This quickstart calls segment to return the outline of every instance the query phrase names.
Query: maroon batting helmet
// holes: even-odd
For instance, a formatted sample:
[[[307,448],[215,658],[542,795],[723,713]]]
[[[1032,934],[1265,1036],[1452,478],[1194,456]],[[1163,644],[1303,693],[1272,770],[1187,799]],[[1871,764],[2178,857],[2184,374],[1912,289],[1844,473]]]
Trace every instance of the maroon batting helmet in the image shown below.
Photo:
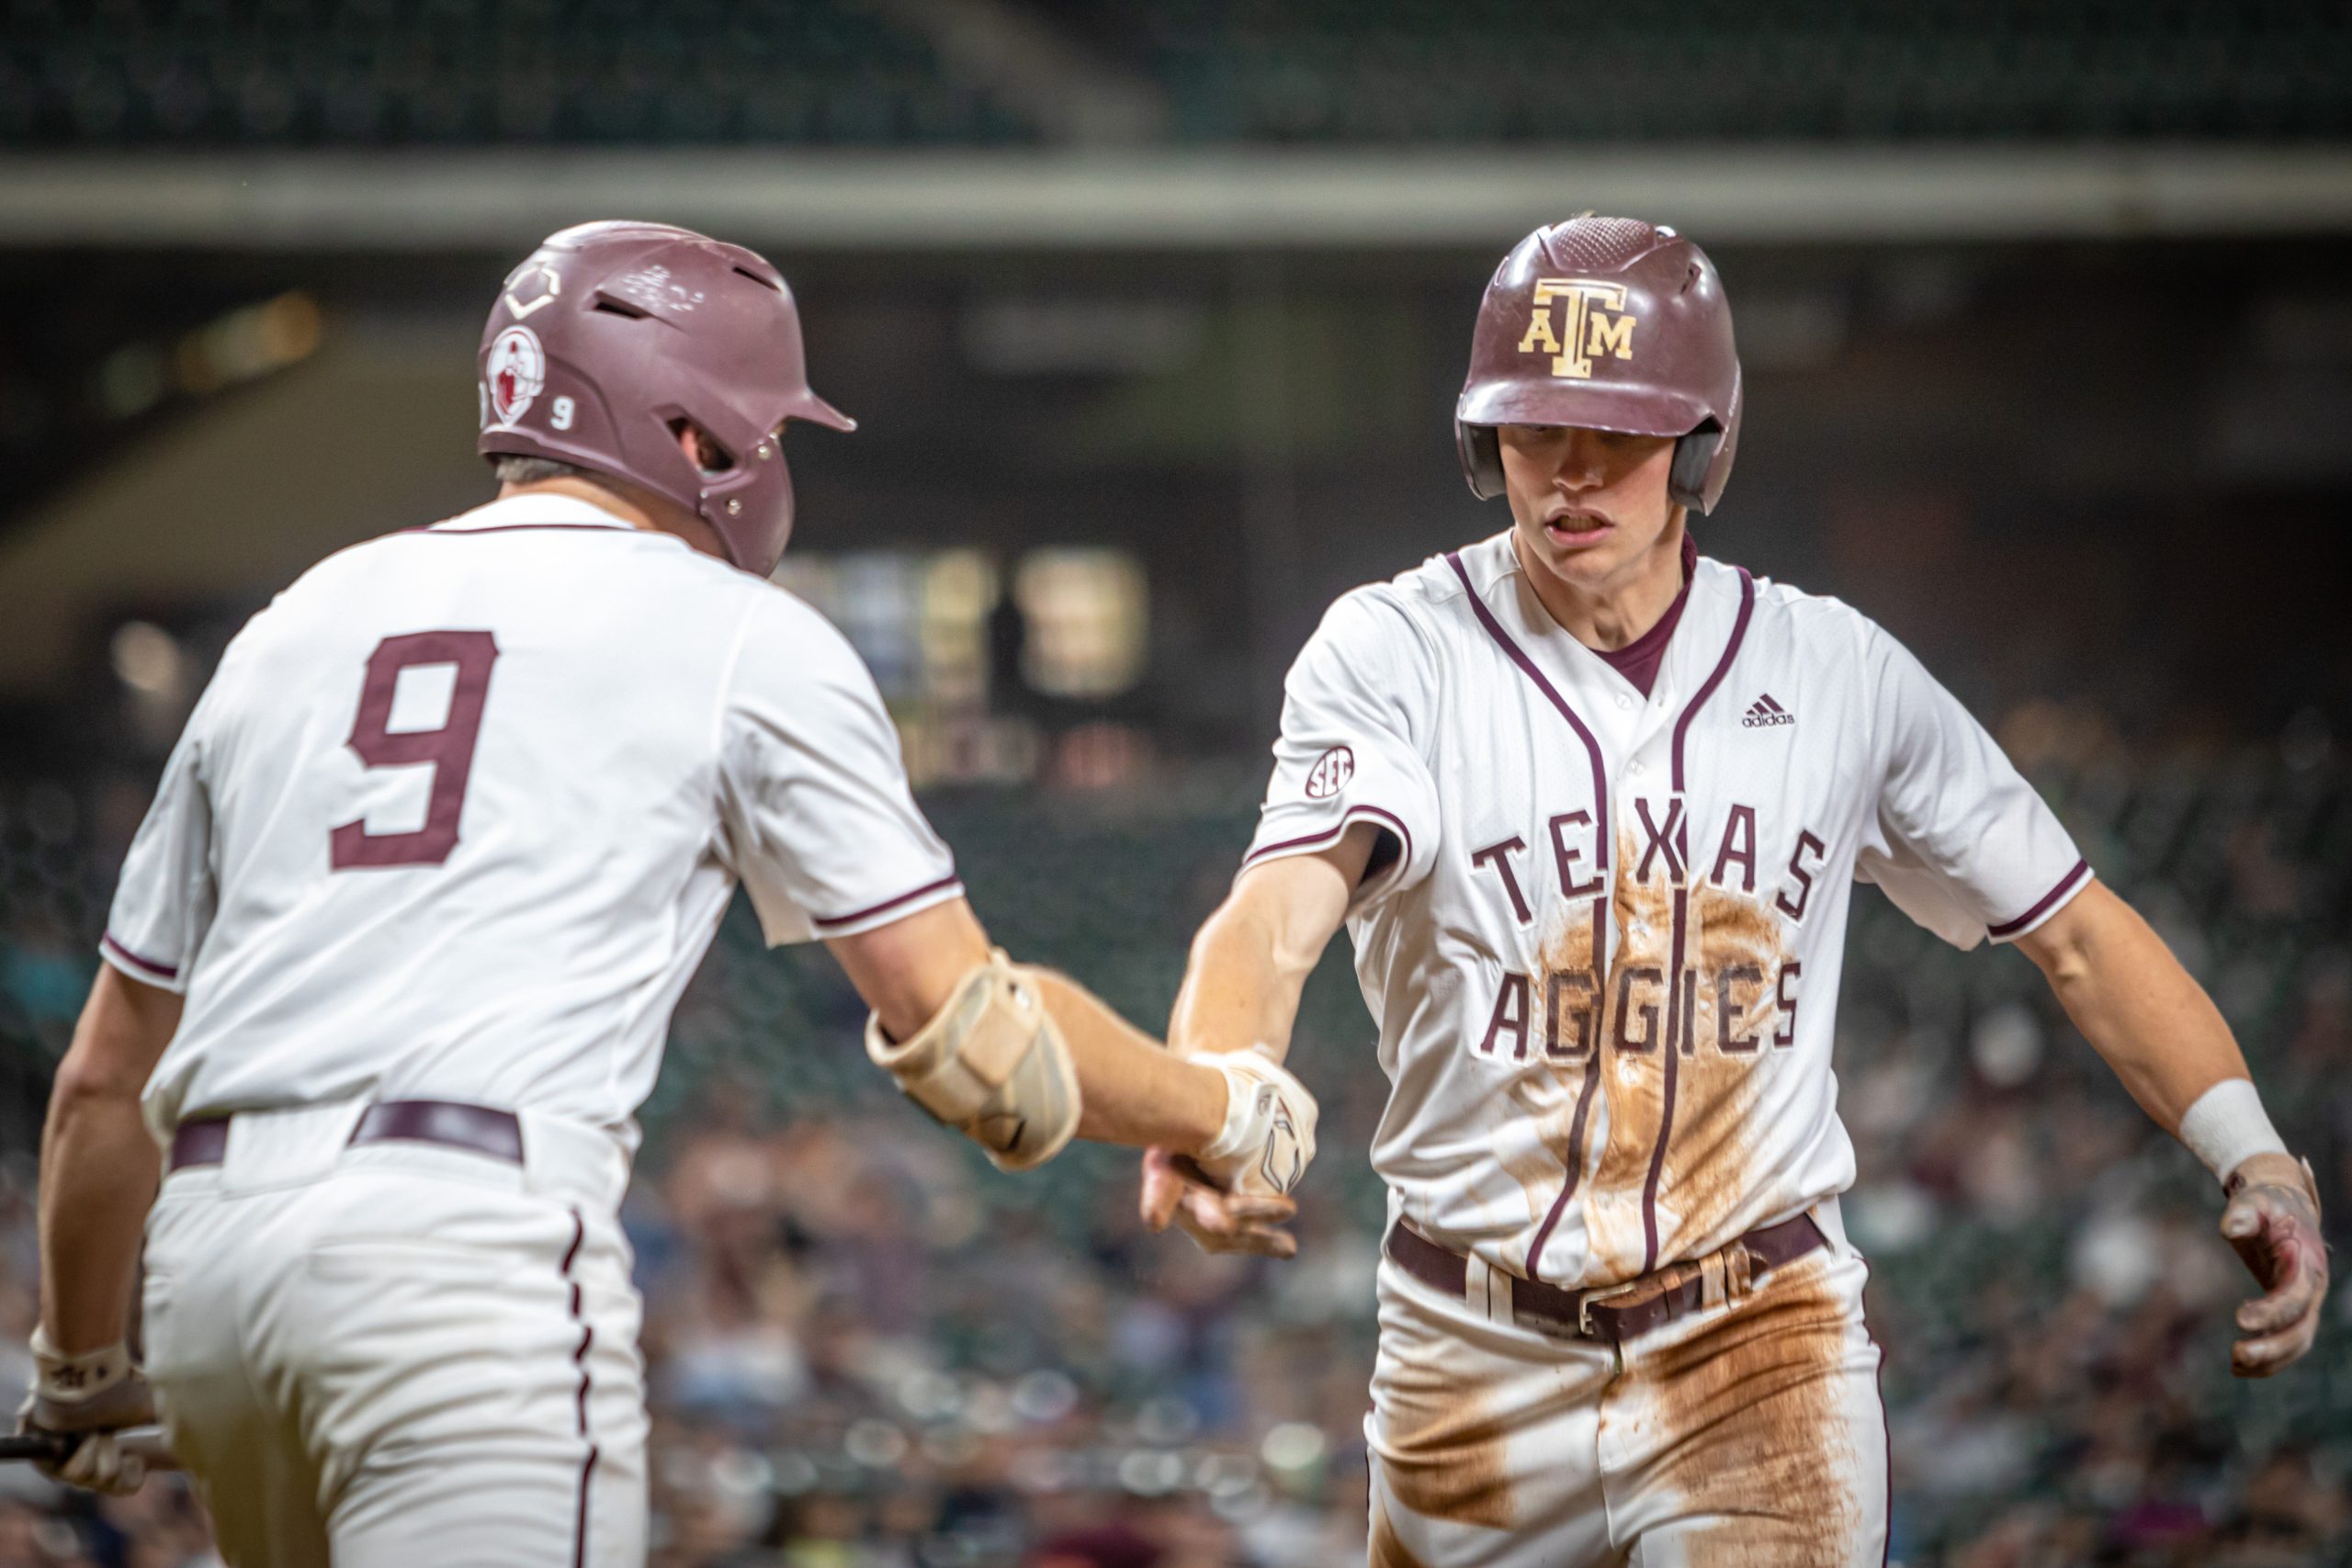
[[[481,455],[548,458],[628,481],[694,511],[712,526],[736,566],[765,576],[781,558],[793,524],[793,491],[777,435],[786,419],[805,419],[844,432],[856,426],[808,388],[800,324],[791,292],[773,265],[749,250],[667,225],[603,220],[554,233],[509,276],[487,321],[480,350]],[[680,430],[691,423],[719,448],[712,468],[705,468],[681,450]]]
[[[1732,468],[1743,409],[1741,379],[1729,309],[1719,276],[1701,249],[1670,229],[1632,220],[1585,215],[1535,231],[1509,253],[1487,287],[1478,316],[1468,374],[1457,405],[1457,444],[1472,492],[1484,500],[1504,492],[1497,425],[1572,426],[1679,439],[1668,477],[1671,500],[1705,514],[1717,502]]]

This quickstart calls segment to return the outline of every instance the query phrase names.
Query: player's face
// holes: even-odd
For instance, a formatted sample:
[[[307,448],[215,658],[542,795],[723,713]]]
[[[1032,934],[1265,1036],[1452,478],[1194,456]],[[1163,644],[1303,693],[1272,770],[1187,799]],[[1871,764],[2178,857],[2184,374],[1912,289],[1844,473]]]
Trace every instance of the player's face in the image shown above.
[[[1571,585],[1603,588],[1657,548],[1678,510],[1667,494],[1675,439],[1577,428],[1506,425],[1498,432],[1507,491],[1525,559],[1541,563]]]

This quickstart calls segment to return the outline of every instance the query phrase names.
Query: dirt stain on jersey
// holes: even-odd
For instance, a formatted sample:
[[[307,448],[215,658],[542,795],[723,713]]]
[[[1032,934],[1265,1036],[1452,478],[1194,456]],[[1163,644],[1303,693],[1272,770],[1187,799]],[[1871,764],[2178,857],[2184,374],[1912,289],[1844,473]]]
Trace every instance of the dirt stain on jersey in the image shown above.
[[[1494,1390],[1478,1390],[1416,1358],[1400,1357],[1377,1389],[1382,1445],[1378,1461],[1383,1478],[1398,1505],[1421,1517],[1508,1529],[1513,1521],[1514,1504],[1506,1460],[1510,1423],[1493,1408]]]
[[[1618,945],[1602,988],[1599,1096],[1605,1112],[1606,1144],[1582,1202],[1592,1257],[1587,1282],[1606,1285],[1641,1273],[1645,1249],[1640,1199],[1664,1113],[1663,1049],[1667,1027],[1666,975],[1670,965],[1672,893],[1664,867],[1654,863],[1650,879],[1637,880],[1641,846],[1629,826],[1620,826],[1611,908]],[[1640,1050],[1620,1049],[1619,1036],[1649,1042]]]
[[[1596,1010],[1597,1089],[1578,1139],[1574,1116],[1588,1059],[1546,1057],[1551,1081],[1523,1080],[1510,1091],[1514,1109],[1536,1120],[1541,1154],[1509,1157],[1505,1168],[1528,1194],[1532,1216],[1546,1213],[1568,1170],[1598,1141],[1600,1160],[1577,1196],[1591,1247],[1590,1284],[1614,1283],[1641,1273],[1648,1249],[1642,1200],[1668,1109],[1665,1056],[1669,1037],[1677,1049],[1671,1124],[1656,1196],[1660,1258],[1725,1240],[1720,1230],[1752,1188],[1753,1111],[1764,1074],[1778,1070],[1770,1036],[1779,1024],[1776,981],[1793,951],[1780,915],[1764,901],[1700,881],[1682,890],[1681,987],[1672,987],[1676,894],[1663,853],[1652,855],[1648,878],[1640,878],[1642,843],[1630,829],[1620,829],[1610,906],[1618,948],[1589,1004]],[[1585,905],[1546,947],[1529,996],[1530,1036],[1539,1049],[1550,1041],[1554,976],[1593,975],[1594,924]],[[1579,981],[1563,980],[1561,1033],[1573,1035],[1575,1004],[1587,1000]],[[1646,1043],[1640,1050],[1620,1047],[1620,1037]]]
[[[1636,882],[1643,853],[1630,829],[1618,829],[1618,860],[1609,911],[1616,924],[1619,946],[1601,990],[1601,1096],[1609,1106],[1609,1144],[1591,1179],[1596,1194],[1638,1193],[1649,1174],[1649,1153],[1658,1141],[1658,1122],[1665,1113],[1665,973],[1672,962],[1672,938],[1675,934],[1675,896],[1661,866],[1648,882]],[[1618,1039],[1646,1040],[1645,1048],[1618,1048]],[[1642,1261],[1642,1244],[1634,1238],[1634,1268]]]
[[[1529,1147],[1498,1138],[1495,1143],[1496,1156],[1509,1177],[1520,1187],[1525,1198],[1530,1224],[1541,1225],[1568,1174],[1576,1088],[1579,1079],[1556,1072],[1524,1077],[1508,1087],[1506,1120],[1520,1118],[1534,1125],[1536,1142]]]
[[[1689,1513],[1722,1517],[1726,1523],[1691,1544],[1690,1559],[1719,1568],[1836,1568],[1851,1561],[1863,1516],[1851,1482],[1855,1465],[1845,1412],[1844,1308],[1817,1258],[1791,1265],[1758,1280],[1755,1295],[1697,1335],[1633,1359],[1622,1394],[1614,1393],[1646,1428],[1663,1435],[1662,1476],[1683,1496]]]
[[[1667,1256],[1729,1240],[1720,1233],[1736,1208],[1755,1192],[1753,1111],[1766,1075],[1781,1070],[1784,1055],[1770,1043],[1778,1021],[1777,980],[1792,952],[1780,915],[1761,901],[1702,882],[1688,890],[1684,952],[1690,988],[1670,1134],[1659,1185],[1660,1247]]]
[[[1596,1114],[1588,1104],[1581,1130],[1577,1116],[1593,1049],[1577,1049],[1580,1038],[1598,1035],[1598,1024],[1578,1022],[1599,1006],[1589,987],[1598,983],[1592,958],[1596,922],[1591,903],[1572,906],[1558,933],[1545,945],[1531,983],[1530,1011],[1531,1053],[1539,1055],[1545,1071],[1523,1076],[1506,1090],[1511,1109],[1535,1124],[1535,1144],[1528,1149],[1498,1140],[1498,1158],[1526,1195],[1531,1221],[1541,1225],[1566,1182],[1575,1179],[1582,1166]]]

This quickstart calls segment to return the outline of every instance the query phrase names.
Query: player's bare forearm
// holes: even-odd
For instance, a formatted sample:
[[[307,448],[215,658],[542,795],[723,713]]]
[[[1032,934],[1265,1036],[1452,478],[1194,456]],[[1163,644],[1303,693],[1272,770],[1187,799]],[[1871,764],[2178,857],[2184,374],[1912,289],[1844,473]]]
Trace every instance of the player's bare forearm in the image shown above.
[[[182,1000],[176,994],[131,980],[109,965],[102,965],[52,1089],[40,1160],[40,1314],[53,1345],[70,1356],[114,1344],[124,1337],[144,1220],[160,1179],[160,1153],[141,1119],[139,1100],[157,1059],[178,1026]]]
[[[2042,970],[2067,1013],[2146,1112],[2168,1132],[2178,1132],[2184,1112],[2215,1084],[2248,1076],[2245,1061],[2225,1021],[2209,997],[2143,918],[2102,883],[2092,882],[2054,917],[2017,943]]]
[[[1072,1056],[1080,1085],[1081,1111],[1078,1136],[1088,1140],[1141,1147],[1162,1145],[1190,1153],[1204,1147],[1225,1125],[1227,1090],[1224,1078],[1213,1070],[1177,1058],[1069,977],[1049,970],[1033,970]]]
[[[2294,1160],[2280,1143],[2248,1079],[2244,1057],[2217,1008],[2143,919],[2104,886],[2094,883],[2020,944],[2042,969],[2072,1018],[2151,1117],[2178,1136],[2222,1181],[2227,1200],[2221,1231],[2264,1291],[2238,1309],[2232,1367],[2242,1377],[2271,1376],[2306,1354],[2314,1339],[2329,1280],[2315,1188],[2308,1165]]]
[[[1377,840],[1376,829],[1359,822],[1320,853],[1279,858],[1249,869],[1195,937],[1170,1026],[1170,1047],[1182,1052],[1219,1053],[1261,1052],[1279,1062],[1286,1055],[1305,983],[1344,919],[1351,893],[1362,881]],[[1282,1228],[1294,1211],[1288,1198],[1232,1190],[1162,1146],[1146,1156],[1138,1207],[1146,1224],[1158,1231],[1177,1223],[1207,1250],[1293,1257],[1296,1240]]]
[[[1279,1060],[1285,1056],[1305,983],[1345,918],[1349,897],[1363,874],[1378,834],[1370,823],[1357,823],[1326,852],[1268,861],[1247,871],[1196,935],[1170,1025],[1170,1044],[1178,1050],[1222,1052],[1256,1048]]]

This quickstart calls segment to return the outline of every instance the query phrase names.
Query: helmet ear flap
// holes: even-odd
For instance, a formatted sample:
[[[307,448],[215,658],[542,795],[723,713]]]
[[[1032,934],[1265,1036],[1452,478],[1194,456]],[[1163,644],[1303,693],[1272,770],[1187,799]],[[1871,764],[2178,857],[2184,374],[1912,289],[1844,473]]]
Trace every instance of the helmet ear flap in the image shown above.
[[[1474,496],[1482,501],[1504,494],[1505,485],[1497,431],[1491,426],[1466,423],[1456,419],[1457,449],[1469,488]]]
[[[1724,431],[1709,425],[1677,439],[1668,476],[1668,494],[1671,502],[1704,514],[1710,510],[1704,496],[1707,476],[1724,440]],[[1456,420],[1457,449],[1472,495],[1485,501],[1504,493],[1505,482],[1500,460],[1498,436],[1493,426],[1471,424]]]
[[[1677,439],[1668,477],[1669,501],[1703,514],[1710,510],[1704,495],[1707,475],[1724,441],[1724,432],[1710,424]]]

